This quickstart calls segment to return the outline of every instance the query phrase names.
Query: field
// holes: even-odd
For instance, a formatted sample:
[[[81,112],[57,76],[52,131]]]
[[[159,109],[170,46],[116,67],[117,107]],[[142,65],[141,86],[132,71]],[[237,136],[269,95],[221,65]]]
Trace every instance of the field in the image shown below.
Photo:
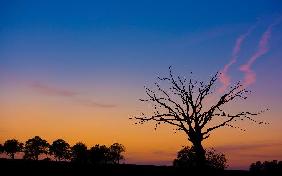
[[[5,173],[5,175],[13,176],[28,175],[59,176],[82,175],[89,175],[114,176],[177,176],[184,175],[191,176],[198,175],[221,176],[248,176],[250,175],[248,171],[234,171],[228,170],[221,173],[209,172],[202,173],[197,172],[193,172],[186,169],[177,168],[170,166],[163,166],[141,165],[122,164],[118,165],[104,165],[78,164],[67,162],[41,161],[15,160],[4,159],[0,159],[0,163],[1,173]]]

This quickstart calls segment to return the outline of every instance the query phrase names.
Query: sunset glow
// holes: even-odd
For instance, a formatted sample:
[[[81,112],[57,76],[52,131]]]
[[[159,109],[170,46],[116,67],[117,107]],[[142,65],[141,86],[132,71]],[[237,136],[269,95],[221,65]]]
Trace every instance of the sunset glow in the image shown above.
[[[124,163],[171,165],[176,156],[177,151],[183,146],[190,145],[185,134],[181,132],[174,134],[170,126],[163,125],[155,131],[153,124],[136,125],[129,118],[144,112],[150,112],[150,107],[138,100],[145,97],[144,86],[152,87],[158,76],[166,76],[170,65],[177,75],[189,76],[191,71],[195,77],[201,80],[206,80],[218,71],[223,72],[217,84],[218,93],[224,92],[227,86],[241,80],[243,85],[252,92],[246,101],[238,101],[227,107],[231,110],[248,110],[255,111],[267,108],[271,109],[255,118],[270,123],[266,125],[259,125],[249,122],[237,122],[246,132],[231,128],[223,128],[216,131],[204,144],[206,148],[213,148],[226,154],[230,169],[248,169],[251,163],[260,160],[282,160],[282,80],[282,2],[276,0],[246,1],[221,1],[211,4],[187,1],[123,1],[101,2],[92,1],[81,3],[70,1],[37,1],[0,1],[0,144],[7,139],[15,138],[22,142],[37,135],[51,142],[56,139],[63,138],[72,145],[81,140],[89,147],[99,143],[109,145],[117,141],[126,147]]]

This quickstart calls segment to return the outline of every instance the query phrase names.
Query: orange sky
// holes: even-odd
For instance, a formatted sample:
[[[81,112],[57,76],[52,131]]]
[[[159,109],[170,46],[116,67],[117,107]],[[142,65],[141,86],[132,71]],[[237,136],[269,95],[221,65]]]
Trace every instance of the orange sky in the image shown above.
[[[154,132],[152,124],[138,125],[134,125],[134,121],[128,119],[131,115],[135,115],[139,113],[142,108],[146,112],[146,107],[139,103],[135,97],[137,95],[128,94],[127,98],[122,100],[119,97],[125,96],[123,91],[110,102],[119,102],[118,107],[91,107],[80,104],[68,97],[62,97],[58,95],[52,95],[40,92],[20,83],[14,83],[9,90],[4,88],[8,94],[1,94],[0,109],[1,114],[0,123],[1,134],[0,141],[3,143],[6,139],[15,138],[23,142],[33,136],[38,135],[50,142],[58,138],[63,138],[71,144],[81,141],[86,143],[89,147],[95,144],[104,144],[109,145],[115,142],[121,143],[125,145],[127,150],[125,155],[127,163],[156,164],[170,164],[175,157],[178,150],[184,145],[190,145],[184,133],[180,133],[174,134],[170,126],[163,126]],[[271,125],[265,125],[261,126],[247,122],[239,124],[248,130],[245,133],[235,129],[226,128],[217,130],[205,143],[205,147],[212,147],[226,154],[231,168],[247,168],[250,163],[259,160],[277,159],[281,158],[282,134],[282,130],[280,126],[280,120],[276,118],[279,114],[276,112],[270,111],[258,117],[263,120],[269,121]],[[247,108],[252,110],[263,106],[254,106],[251,102],[255,102],[256,98],[252,98],[246,102]],[[105,101],[114,97],[105,97]],[[139,90],[131,90],[138,94]]]

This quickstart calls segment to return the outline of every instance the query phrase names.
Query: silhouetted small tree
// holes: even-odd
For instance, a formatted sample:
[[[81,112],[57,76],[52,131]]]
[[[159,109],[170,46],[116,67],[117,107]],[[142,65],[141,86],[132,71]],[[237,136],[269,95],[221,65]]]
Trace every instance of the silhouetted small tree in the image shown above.
[[[196,80],[191,77],[188,79],[184,77],[174,76],[170,66],[169,69],[169,75],[166,77],[158,77],[159,81],[155,83],[155,88],[153,89],[145,87],[147,98],[140,100],[149,104],[152,108],[153,113],[148,115],[142,114],[133,118],[137,121],[136,124],[142,124],[146,122],[155,122],[155,129],[162,124],[167,124],[175,127],[175,130],[177,130],[185,132],[189,140],[193,145],[195,151],[197,162],[199,167],[205,167],[206,163],[206,159],[205,150],[202,144],[202,142],[206,139],[217,129],[224,127],[230,127],[245,130],[233,124],[237,121],[246,120],[259,124],[263,124],[265,122],[258,121],[253,118],[254,116],[259,115],[262,111],[254,113],[253,112],[245,111],[234,113],[226,108],[226,105],[239,99],[246,100],[248,91],[239,82],[233,86],[232,86],[219,96],[216,91],[216,81],[218,80],[219,74],[218,73],[211,77],[209,81],[205,82]],[[211,95],[213,95],[214,101],[212,101]]]
[[[110,151],[108,147],[104,145],[98,145],[98,144],[94,146],[89,150],[89,157],[90,161],[94,164],[105,164],[110,160],[109,155],[110,157]]]
[[[40,154],[48,154],[48,151],[49,145],[47,141],[43,139],[38,136],[33,137],[35,138],[29,139],[27,140],[25,144],[24,153],[24,159],[38,160]]]
[[[18,141],[19,140],[14,139],[10,139],[10,140],[5,141],[3,148],[4,146],[4,150],[11,159],[14,159],[16,153],[22,151],[23,147],[23,144]]]
[[[173,165],[177,167],[183,167],[191,169],[197,169],[197,156],[194,147],[185,146],[187,147],[183,147],[177,154],[177,158],[173,161]],[[216,153],[215,149],[205,150],[205,155],[206,160],[207,168],[211,169],[220,170],[224,170],[227,166],[227,160],[224,154],[220,153]]]
[[[195,151],[196,150],[192,150],[194,149],[188,146],[187,146],[183,148],[177,153],[177,158],[173,161],[173,165],[177,167],[181,167],[194,168],[196,167],[196,156],[197,158]]]
[[[252,163],[250,166],[250,171],[256,173],[260,172],[262,169],[262,165],[261,161],[257,161],[256,163]]]
[[[1,143],[0,146],[0,154],[4,153],[4,147]]]
[[[250,172],[255,175],[269,175],[278,176],[282,175],[282,161],[272,160],[274,161],[264,161],[263,163],[260,161],[255,162],[257,163],[252,163],[250,166]]]
[[[53,142],[50,146],[49,148],[49,152],[50,154],[56,156],[54,157],[60,161],[62,160],[66,160],[70,159],[70,146],[67,142],[62,139],[58,139],[54,141]]]
[[[124,155],[123,157],[122,153],[125,152],[125,148],[122,144],[116,143],[113,144],[109,147],[110,157],[113,163],[118,164],[119,164],[120,160],[124,159]]]
[[[87,146],[83,143],[79,142],[77,143],[72,147],[71,148],[71,153],[72,157],[71,160],[75,162],[82,163],[83,163],[87,162],[88,158],[88,153]]]
[[[215,149],[209,149],[211,150],[206,150],[206,157],[208,168],[210,168],[218,170],[222,170],[226,169],[228,165],[227,164],[227,160],[224,154],[222,153],[216,152]]]

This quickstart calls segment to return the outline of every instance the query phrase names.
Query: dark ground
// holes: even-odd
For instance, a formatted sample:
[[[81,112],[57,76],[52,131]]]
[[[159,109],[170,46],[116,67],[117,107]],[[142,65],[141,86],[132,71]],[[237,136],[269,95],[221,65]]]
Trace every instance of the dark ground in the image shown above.
[[[206,175],[209,176],[252,176],[248,171],[230,170],[223,171],[222,173],[217,172],[217,173],[209,171],[204,173],[192,172],[186,169],[177,168],[170,166],[154,166],[122,164],[118,165],[95,165],[87,164],[81,165],[68,162],[41,161],[16,160],[4,159],[0,159],[0,175],[18,176],[22,175],[27,176],[41,175],[46,176],[70,176],[74,175],[85,176],[83,175],[92,176],[141,176],[183,176],[181,175],[190,176]]]

